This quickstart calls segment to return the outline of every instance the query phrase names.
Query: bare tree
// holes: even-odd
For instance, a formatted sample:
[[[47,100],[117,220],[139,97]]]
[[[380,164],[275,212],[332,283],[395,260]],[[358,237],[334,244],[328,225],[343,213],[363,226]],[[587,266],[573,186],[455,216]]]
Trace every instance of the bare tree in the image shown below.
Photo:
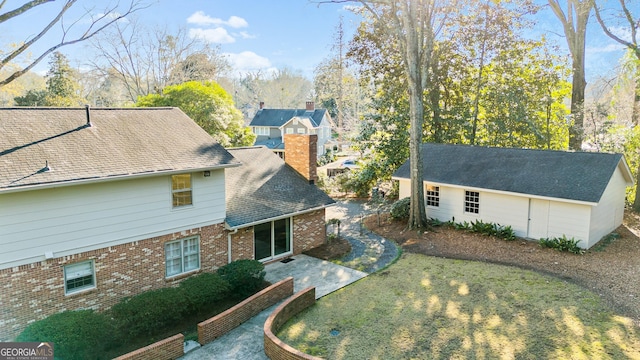
[[[175,33],[165,28],[148,29],[138,23],[137,19],[133,19],[127,23],[118,24],[98,36],[91,43],[99,55],[91,64],[93,68],[105,74],[110,73],[116,73],[126,90],[130,102],[135,102],[138,97],[160,92],[165,86],[181,83],[192,80],[216,80],[215,77],[228,70],[228,63],[219,53],[217,48],[212,48],[201,39],[190,38],[186,29],[180,28]]]
[[[633,69],[635,84],[632,117],[632,123],[634,127],[640,125],[640,50],[638,43],[637,33],[640,27],[640,14],[636,14],[635,18],[630,10],[626,0],[619,0],[620,6],[620,14],[614,17],[621,19],[625,25],[624,28],[629,30],[629,39],[627,40],[615,34],[605,22],[602,10],[595,6],[595,13],[598,22],[607,36],[626,47],[635,57]],[[640,191],[636,190],[633,208],[635,212],[640,212]],[[636,176],[636,184],[640,183],[640,165]],[[632,0],[634,4],[636,0]]]
[[[70,21],[65,21],[65,14],[76,4],[78,0],[64,0],[61,8],[55,12],[50,21],[42,27],[35,36],[27,38],[13,50],[0,55],[0,71],[13,62],[16,62],[22,54],[23,58],[33,46],[44,41],[40,41],[54,26],[59,25],[61,30],[60,38],[48,48],[37,54],[33,60],[29,60],[26,66],[15,70],[0,78],[0,86],[8,84],[29,71],[48,55],[61,47],[81,42],[91,38],[111,25],[116,23],[130,14],[148,6],[137,0],[130,0],[127,6],[121,7],[119,3],[112,4],[105,9],[87,8],[81,18],[75,18]],[[32,0],[26,2],[21,6],[15,9],[0,13],[0,24],[7,22],[24,20],[24,15],[34,8],[52,2],[52,0]],[[0,5],[1,12],[7,1],[3,0]],[[88,22],[84,21],[88,18]]]
[[[603,15],[603,11],[598,6],[594,6],[596,18],[598,22],[607,36],[626,47],[632,52],[636,59],[634,72],[635,90],[633,106],[632,123],[636,126],[640,124],[640,50],[637,35],[640,25],[640,13],[634,17],[627,3],[636,0],[618,0],[621,6],[620,13],[614,15],[608,20],[612,22],[617,18],[621,20],[625,24],[624,29],[628,29],[629,39],[625,39],[621,36],[616,35],[610,28],[610,26],[615,26],[619,24],[606,24],[606,20]]]
[[[562,24],[569,50],[572,57],[572,81],[571,114],[574,122],[573,126],[569,129],[569,148],[575,150],[581,150],[583,135],[584,111],[584,104],[586,84],[585,69],[585,50],[586,28],[591,10],[594,6],[594,0],[566,0],[566,13],[562,10],[559,0],[547,0],[550,6],[556,16]]]

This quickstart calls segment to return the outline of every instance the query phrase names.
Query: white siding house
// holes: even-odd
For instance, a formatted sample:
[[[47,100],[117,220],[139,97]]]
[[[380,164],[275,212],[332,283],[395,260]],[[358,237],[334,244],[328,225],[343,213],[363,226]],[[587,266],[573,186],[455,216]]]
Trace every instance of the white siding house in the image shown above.
[[[427,216],[443,221],[453,220],[458,222],[479,220],[511,226],[519,237],[535,239],[567,236],[580,240],[579,246],[586,249],[591,247],[622,224],[626,186],[633,186],[633,177],[623,156],[619,154],[551,151],[478,147],[459,145],[423,144],[423,181]],[[400,198],[410,196],[409,163],[407,160],[392,177],[400,182]]]

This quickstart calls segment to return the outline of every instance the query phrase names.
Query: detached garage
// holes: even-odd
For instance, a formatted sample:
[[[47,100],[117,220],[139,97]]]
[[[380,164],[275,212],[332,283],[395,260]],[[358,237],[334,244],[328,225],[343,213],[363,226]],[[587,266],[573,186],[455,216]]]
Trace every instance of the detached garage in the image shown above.
[[[623,156],[618,154],[480,147],[463,145],[423,144],[422,151],[424,193],[427,216],[443,221],[453,220],[458,222],[479,220],[511,226],[519,237],[535,239],[566,236],[580,240],[578,246],[588,249],[623,223],[626,187],[634,185],[633,176]],[[401,198],[410,196],[410,179],[409,160],[393,174],[393,179],[399,181]]]

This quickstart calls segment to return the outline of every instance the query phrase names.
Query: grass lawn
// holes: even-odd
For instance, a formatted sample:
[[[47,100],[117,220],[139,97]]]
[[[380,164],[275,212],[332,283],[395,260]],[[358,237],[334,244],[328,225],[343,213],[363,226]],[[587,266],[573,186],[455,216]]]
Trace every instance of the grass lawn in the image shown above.
[[[339,291],[324,297],[313,306],[288,322],[278,335],[285,342],[306,353],[330,359],[640,359],[640,331],[629,318],[618,316],[603,304],[597,295],[576,285],[527,270],[478,262],[445,259],[405,253],[399,261],[382,272],[371,275]]]

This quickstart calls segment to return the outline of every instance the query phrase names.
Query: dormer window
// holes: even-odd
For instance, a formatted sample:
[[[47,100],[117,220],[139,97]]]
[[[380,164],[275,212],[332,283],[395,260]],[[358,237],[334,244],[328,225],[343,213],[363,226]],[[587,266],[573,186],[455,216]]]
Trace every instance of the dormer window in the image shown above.
[[[192,205],[192,197],[191,178],[191,174],[179,174],[172,176],[172,204],[173,208],[181,207],[183,206]]]

